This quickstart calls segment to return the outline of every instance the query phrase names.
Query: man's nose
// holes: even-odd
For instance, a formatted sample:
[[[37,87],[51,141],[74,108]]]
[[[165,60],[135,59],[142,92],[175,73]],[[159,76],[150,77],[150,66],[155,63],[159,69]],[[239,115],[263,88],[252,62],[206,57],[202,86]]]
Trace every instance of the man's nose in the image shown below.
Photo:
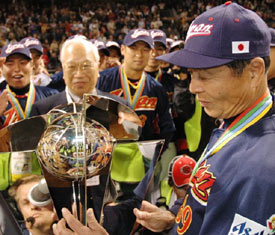
[[[204,89],[201,82],[199,78],[195,75],[193,76],[192,74],[191,79],[191,81],[189,85],[189,89],[191,93],[196,94],[201,93],[203,90]]]
[[[36,210],[41,208],[37,206],[31,203],[30,202],[30,206],[32,210],[36,209]]]
[[[19,70],[20,72],[20,64],[19,63],[15,63],[14,66],[14,71],[18,72]]]
[[[82,75],[83,69],[81,66],[82,65],[80,65],[76,67],[74,72],[75,76],[79,76]]]
[[[137,49],[135,53],[135,56],[141,57],[143,52],[142,53],[142,49]]]

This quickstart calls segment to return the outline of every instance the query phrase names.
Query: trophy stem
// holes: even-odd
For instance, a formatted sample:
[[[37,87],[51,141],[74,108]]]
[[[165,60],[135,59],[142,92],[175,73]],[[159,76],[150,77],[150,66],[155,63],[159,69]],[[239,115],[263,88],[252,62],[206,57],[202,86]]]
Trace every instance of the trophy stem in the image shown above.
[[[85,226],[87,222],[86,219],[86,196],[85,183],[83,186],[83,182],[80,181],[82,180],[75,180],[77,181],[72,181],[73,196],[72,211],[75,217],[79,220],[80,220]]]

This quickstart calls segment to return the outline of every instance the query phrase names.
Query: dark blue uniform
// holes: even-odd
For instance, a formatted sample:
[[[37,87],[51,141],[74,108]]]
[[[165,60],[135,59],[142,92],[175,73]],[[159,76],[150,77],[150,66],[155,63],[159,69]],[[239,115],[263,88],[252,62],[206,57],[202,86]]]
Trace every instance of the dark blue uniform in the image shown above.
[[[170,234],[202,235],[225,234],[235,235],[237,234],[246,235],[261,235],[274,234],[275,230],[275,206],[274,202],[275,188],[275,182],[274,171],[275,167],[274,154],[275,149],[274,145],[275,133],[275,109],[273,103],[273,108],[261,119],[232,140],[219,151],[201,163],[200,167],[190,183],[190,190],[186,201],[180,199],[172,209],[175,215],[177,214],[176,223]],[[207,148],[210,149],[233,120],[225,120],[225,124],[223,128],[214,130]]]
[[[9,102],[5,112],[4,113],[0,118],[0,128],[2,128],[8,126],[8,125],[18,121],[22,119],[20,117],[17,113],[15,109],[10,102]],[[56,90],[45,87],[39,86],[35,86],[35,95],[34,102],[36,102],[47,97],[57,93],[59,92]],[[29,89],[29,84],[28,86],[22,89],[16,89],[10,88],[12,92],[16,93],[16,98],[18,102],[22,109],[23,110],[25,110],[26,105],[28,97],[25,95],[28,93]],[[4,86],[3,89],[5,88]]]
[[[168,97],[162,85],[158,82],[153,79],[150,75],[146,74],[145,86],[142,93],[137,102],[135,109],[135,111],[140,118],[143,123],[142,136],[141,134],[140,140],[151,140],[159,138],[165,139],[169,142],[175,130],[174,124],[172,120],[171,114],[169,112],[169,102]],[[100,77],[97,84],[97,88],[100,90],[123,97],[124,96],[120,78],[119,67],[115,67],[103,71],[100,73]],[[131,89],[131,94],[133,95],[135,91],[134,89]],[[158,122],[156,123],[156,118],[158,118]]]

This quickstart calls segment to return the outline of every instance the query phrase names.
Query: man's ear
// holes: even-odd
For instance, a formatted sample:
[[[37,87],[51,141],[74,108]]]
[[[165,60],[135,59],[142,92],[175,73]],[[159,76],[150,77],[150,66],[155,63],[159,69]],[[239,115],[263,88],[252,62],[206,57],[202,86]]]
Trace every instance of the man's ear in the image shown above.
[[[125,54],[126,46],[122,44],[121,47],[121,55],[125,56]]]
[[[6,57],[0,57],[0,67],[1,69],[6,60]]]
[[[34,70],[34,64],[33,60],[30,60],[30,63],[29,61],[32,71]]]
[[[266,75],[265,68],[265,64],[263,59],[259,57],[257,57],[252,59],[249,65],[249,70],[252,82],[253,84],[254,82],[254,86],[258,86],[259,84],[265,76]]]

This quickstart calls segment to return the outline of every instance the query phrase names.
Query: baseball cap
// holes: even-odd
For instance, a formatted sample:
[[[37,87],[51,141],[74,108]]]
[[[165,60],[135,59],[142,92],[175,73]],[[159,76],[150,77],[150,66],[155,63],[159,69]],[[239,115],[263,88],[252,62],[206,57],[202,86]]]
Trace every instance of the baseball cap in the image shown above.
[[[24,55],[30,59],[30,60],[32,59],[30,51],[24,44],[20,42],[15,42],[17,43],[11,43],[4,46],[1,51],[1,57],[6,57],[10,56],[14,54],[20,54]]]
[[[208,68],[220,66],[231,62],[234,60],[240,60],[251,59],[255,57],[261,57],[268,56],[270,52],[270,44],[271,36],[267,25],[256,13],[230,1],[213,8],[203,13],[194,20],[190,26],[186,37],[184,49],[158,57],[156,58],[182,67],[191,68]]]
[[[174,41],[174,39],[170,38],[166,38],[166,43],[168,47],[169,49]]]
[[[172,178],[174,185],[179,188],[184,186],[188,184],[194,168],[196,164],[196,161],[192,158],[184,154],[183,155],[175,156],[177,157],[173,158],[169,165],[168,176],[170,178]]]
[[[145,29],[137,28],[139,29],[134,29],[130,31],[129,32],[124,38],[123,43],[123,44],[127,46],[131,46],[133,44],[138,41],[142,41],[146,43],[153,49],[154,47],[153,40],[151,36],[149,31]]]
[[[103,41],[101,41],[94,39],[89,40],[97,47],[98,51],[102,51],[106,56],[110,56],[108,55],[110,54],[108,49]]]
[[[25,37],[27,38],[23,38],[20,42],[24,44],[27,48],[31,49],[35,49],[41,53],[42,55],[43,53],[43,48],[41,42],[37,39],[33,37]]]
[[[115,47],[119,49],[120,49],[120,46],[117,42],[113,41],[109,41],[106,43],[106,47],[108,48],[111,47]]]
[[[275,46],[275,29],[273,28],[269,28],[271,35],[271,42],[270,46]]]
[[[172,51],[176,48],[179,47],[184,44],[184,41],[182,40],[177,40],[173,42],[170,47],[170,51]]]
[[[116,50],[119,56],[121,56],[120,46],[117,42],[113,41],[109,41],[106,43],[106,47],[109,49],[113,48],[114,49]]]
[[[158,42],[162,43],[165,47],[166,48],[167,48],[166,35],[166,33],[161,30],[157,29],[154,29],[150,30],[150,33],[154,43],[157,42]]]

